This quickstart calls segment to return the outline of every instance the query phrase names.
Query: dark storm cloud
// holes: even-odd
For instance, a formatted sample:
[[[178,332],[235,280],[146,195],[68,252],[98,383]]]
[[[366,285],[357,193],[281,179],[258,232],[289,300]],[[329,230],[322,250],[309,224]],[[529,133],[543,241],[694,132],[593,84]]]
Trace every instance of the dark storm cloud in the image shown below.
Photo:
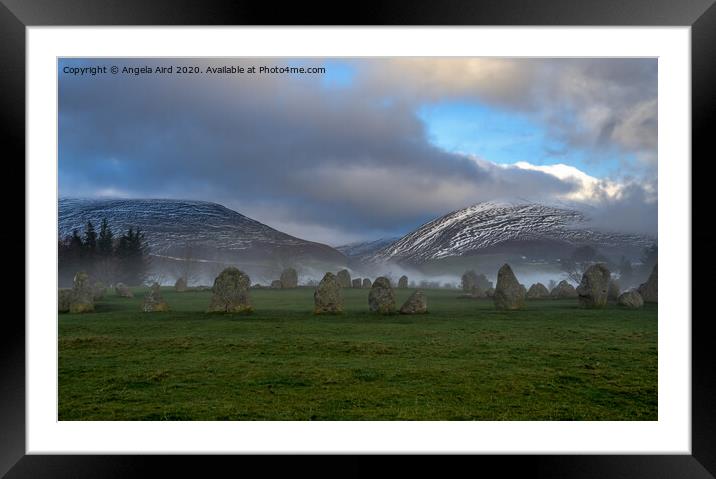
[[[516,197],[545,200],[565,194],[576,188],[572,182],[542,172],[500,167],[485,161],[440,151],[427,141],[424,126],[414,114],[420,92],[440,96],[440,78],[411,93],[415,85],[409,69],[402,69],[404,89],[394,86],[389,67],[377,76],[372,62],[363,61],[366,70],[359,70],[352,85],[342,88],[324,88],[319,76],[253,75],[110,75],[77,78],[60,73],[59,163],[61,195],[192,198],[217,201],[284,231],[335,244],[354,238],[365,238],[384,233],[401,233],[439,215],[480,201]],[[510,98],[509,92],[533,81],[538,74],[526,71],[535,67],[513,63],[492,68],[492,74],[471,83],[483,97],[536,109],[528,99]],[[94,63],[137,66],[185,63],[192,65],[273,65],[277,60],[254,59],[241,61],[98,61]],[[524,70],[525,76],[506,84],[499,82],[499,74],[511,75]],[[618,121],[612,125],[610,135],[625,125]],[[448,80],[442,95],[452,91]],[[619,69],[614,75],[633,74]],[[77,64],[73,61],[64,61],[60,66]]]

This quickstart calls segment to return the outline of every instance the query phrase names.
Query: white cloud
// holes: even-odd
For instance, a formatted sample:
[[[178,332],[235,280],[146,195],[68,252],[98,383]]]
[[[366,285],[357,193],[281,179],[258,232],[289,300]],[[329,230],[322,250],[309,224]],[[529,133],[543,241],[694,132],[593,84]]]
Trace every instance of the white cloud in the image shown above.
[[[535,165],[522,161],[510,166],[525,170],[539,171],[553,176],[561,180],[573,184],[574,188],[568,192],[557,196],[561,199],[588,202],[603,198],[614,199],[619,199],[623,190],[625,185],[614,181],[602,179],[591,176],[575,167],[564,164],[542,165]]]

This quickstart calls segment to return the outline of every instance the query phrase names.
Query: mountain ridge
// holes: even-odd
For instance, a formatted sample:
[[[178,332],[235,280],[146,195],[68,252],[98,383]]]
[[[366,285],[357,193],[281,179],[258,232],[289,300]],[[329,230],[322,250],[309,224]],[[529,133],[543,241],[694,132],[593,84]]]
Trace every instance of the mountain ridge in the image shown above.
[[[490,201],[479,203],[457,210],[425,223],[396,241],[366,258],[369,262],[390,261],[418,263],[454,256],[463,256],[497,249],[520,243],[536,245],[542,245],[542,249],[548,248],[551,242],[555,248],[589,244],[607,250],[638,251],[654,242],[654,238],[644,235],[603,231],[589,228],[589,217],[580,211],[562,206],[554,206],[531,202],[498,202]]]

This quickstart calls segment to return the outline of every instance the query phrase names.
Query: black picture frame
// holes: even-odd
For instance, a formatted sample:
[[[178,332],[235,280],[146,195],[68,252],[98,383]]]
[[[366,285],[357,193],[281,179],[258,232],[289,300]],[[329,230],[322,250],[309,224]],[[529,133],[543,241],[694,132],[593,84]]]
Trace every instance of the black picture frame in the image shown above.
[[[53,0],[0,0],[0,116],[3,120],[3,149],[7,164],[25,156],[25,28],[29,26],[134,25],[444,25],[641,26],[691,26],[692,57],[692,158],[716,159],[709,127],[716,113],[716,7],[713,0],[456,0],[436,2],[412,1],[370,2],[344,4],[332,11],[319,3],[285,2],[278,6],[268,2],[220,1]],[[581,455],[479,456],[480,469],[494,465],[504,474],[527,468],[532,476],[601,478],[608,477],[714,477],[716,472],[716,376],[709,365],[716,364],[710,331],[711,314],[671,320],[692,321],[692,455]],[[8,316],[4,318],[0,341],[0,472],[8,477],[121,477],[143,475],[149,465],[185,468],[186,458],[162,456],[55,456],[25,455],[25,323]],[[211,457],[212,468],[218,468],[234,458]],[[692,192],[692,204],[699,204]]]

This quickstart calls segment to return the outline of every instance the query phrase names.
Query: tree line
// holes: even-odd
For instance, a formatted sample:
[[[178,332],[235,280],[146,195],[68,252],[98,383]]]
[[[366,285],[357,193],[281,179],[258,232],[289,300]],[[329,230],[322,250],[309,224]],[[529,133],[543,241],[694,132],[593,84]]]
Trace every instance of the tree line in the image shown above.
[[[124,233],[118,236],[115,235],[106,218],[102,218],[98,233],[91,221],[86,222],[82,236],[76,229],[69,235],[59,240],[58,245],[58,264],[59,284],[63,287],[71,286],[74,275],[79,271],[85,271],[94,279],[107,284],[122,282],[128,285],[139,285],[143,283],[148,274],[150,263],[149,250],[142,231],[131,227]]]

